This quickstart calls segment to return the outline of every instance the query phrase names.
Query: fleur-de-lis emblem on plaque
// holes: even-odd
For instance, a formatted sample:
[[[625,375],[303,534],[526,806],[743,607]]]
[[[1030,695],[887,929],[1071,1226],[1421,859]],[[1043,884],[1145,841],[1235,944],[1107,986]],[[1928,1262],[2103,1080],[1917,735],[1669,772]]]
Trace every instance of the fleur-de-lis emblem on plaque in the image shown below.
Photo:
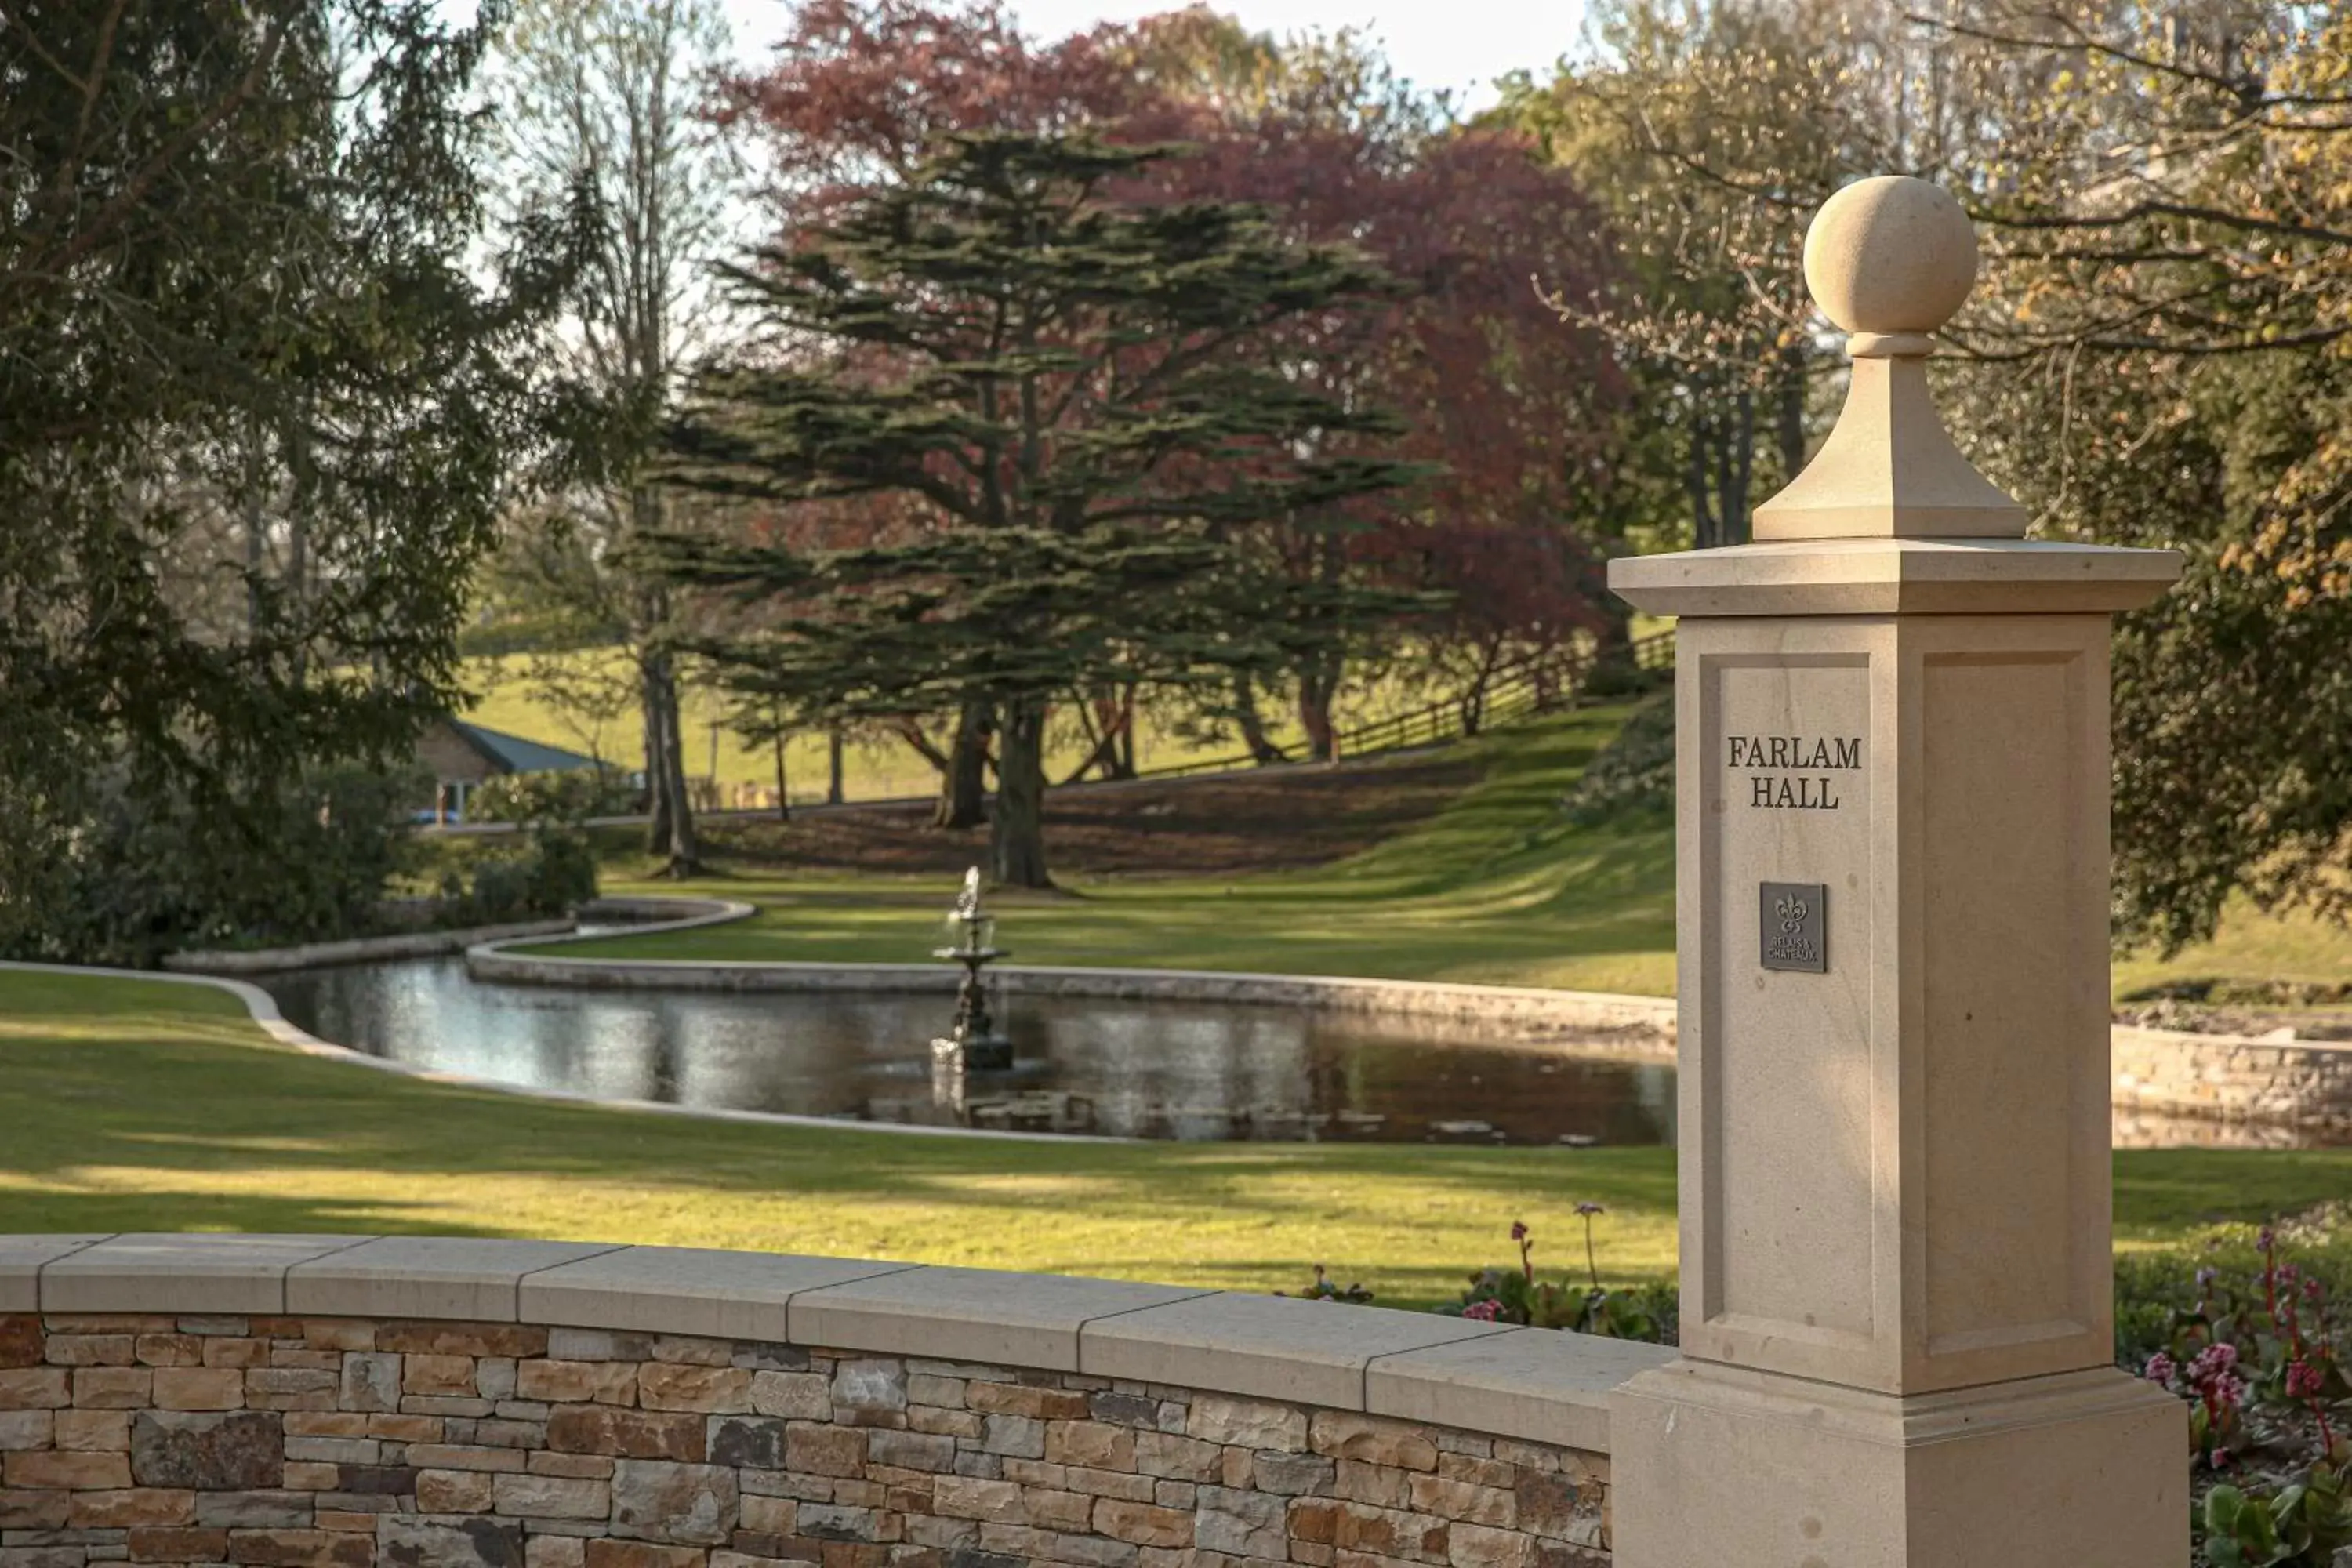
[[[1802,898],[1783,896],[1775,906],[1783,931],[1793,933],[1801,930],[1804,921],[1810,913],[1810,906]]]

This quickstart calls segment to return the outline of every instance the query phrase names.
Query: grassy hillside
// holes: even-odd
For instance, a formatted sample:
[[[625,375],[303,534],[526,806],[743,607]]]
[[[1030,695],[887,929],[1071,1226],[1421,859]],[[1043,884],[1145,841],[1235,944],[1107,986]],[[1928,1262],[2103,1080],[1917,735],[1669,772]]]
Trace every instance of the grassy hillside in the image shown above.
[[[464,715],[475,723],[600,758],[631,772],[642,764],[642,727],[636,708],[625,703],[600,719],[564,707],[532,676],[530,656],[513,655],[467,659],[462,679],[476,700]],[[695,777],[715,776],[723,787],[746,784],[772,788],[776,773],[771,748],[747,745],[724,725],[725,706],[714,692],[688,689],[684,701],[688,773]],[[845,795],[854,801],[927,795],[936,788],[936,773],[925,760],[901,741],[884,739],[851,744],[845,759]],[[1244,750],[1237,736],[1192,733],[1175,703],[1145,704],[1138,720],[1138,765],[1148,768],[1238,755]],[[1377,680],[1341,704],[1340,722],[1349,725],[1433,702],[1438,695],[1392,679]],[[827,742],[821,734],[797,736],[786,748],[788,786],[795,802],[824,799],[828,767]],[[560,656],[577,680],[616,687],[625,670],[625,658],[617,649],[583,649]],[[1049,773],[1058,779],[1084,762],[1087,744],[1075,719],[1055,724],[1048,756]],[[1294,711],[1280,702],[1269,700],[1265,712],[1276,742],[1297,749],[1304,739]]]
[[[1663,811],[1621,819],[1601,831],[1569,826],[1557,807],[1560,792],[1622,722],[1622,708],[1573,713],[1471,742],[1466,754],[1485,766],[1484,779],[1434,816],[1364,852],[1314,869],[1226,879],[1087,883],[1062,896],[1003,898],[1000,939],[1029,962],[1364,974],[1661,993],[1672,990],[1672,830]],[[607,940],[585,951],[681,957],[908,960],[933,947],[950,889],[935,877],[919,882],[746,872],[683,885],[761,904],[757,920],[705,932]],[[644,882],[641,891],[680,887]]]
[[[1076,879],[1066,896],[1002,899],[1001,940],[1028,962],[1331,973],[1522,984],[1663,994],[1674,989],[1673,829],[1664,811],[1641,808],[1598,826],[1575,826],[1558,809],[1560,798],[1627,712],[1613,707],[1562,715],[1486,736],[1451,752],[1483,768],[1483,779],[1440,811],[1361,853],[1306,871],[1143,881]],[[670,957],[887,961],[919,959],[936,942],[947,881],[784,869],[739,869],[685,886],[689,889],[754,900],[762,913],[743,924],[671,937],[621,938],[566,951]],[[2277,919],[2235,910],[2215,940],[2166,960],[2141,953],[2116,962],[2116,994],[2183,979],[2340,981],[2352,976],[2352,931],[2297,917]],[[608,882],[647,892],[679,886],[645,881],[634,856],[616,857]]]

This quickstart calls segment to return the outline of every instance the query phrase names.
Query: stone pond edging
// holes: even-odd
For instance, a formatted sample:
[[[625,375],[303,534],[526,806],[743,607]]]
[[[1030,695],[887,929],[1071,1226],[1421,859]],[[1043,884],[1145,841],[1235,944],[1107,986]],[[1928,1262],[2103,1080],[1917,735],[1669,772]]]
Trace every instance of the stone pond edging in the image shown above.
[[[1116,1568],[1418,1563],[1438,1568],[1601,1568],[1609,1561],[1609,1393],[1627,1377],[1673,1359],[1660,1347],[1420,1314],[1185,1288],[849,1259],[580,1243],[425,1237],[0,1236],[0,1547],[15,1568],[82,1568],[104,1561],[298,1568],[1013,1568],[1026,1562]]]
[[[1277,1005],[1344,1015],[1410,1017],[1498,1031],[1555,1030],[1578,1034],[1578,1049],[1670,1061],[1674,1058],[1675,1002],[1664,998],[1520,987],[1347,977],[1108,967],[999,964],[990,970],[1011,995]],[[757,994],[889,992],[952,994],[961,976],[945,964],[583,958],[511,949],[600,940],[600,933],[486,940],[467,949],[467,972],[476,980],[505,984]],[[664,904],[699,906],[683,919],[643,925],[644,933],[685,930],[740,921],[756,912],[754,906],[732,901],[637,900],[632,912],[643,915]]]
[[[994,969],[1010,994],[1281,1005],[1344,1015],[1422,1018],[1468,1028],[1574,1032],[1579,1052],[1618,1054],[1672,1063],[1675,1054],[1676,1003],[1671,998],[1517,987],[1326,976],[1006,964]],[[2333,1131],[2352,1128],[2352,1042],[2270,1040],[2117,1025],[2113,1029],[2112,1102],[2122,1113]],[[466,950],[469,975],[494,983],[738,993],[952,992],[958,977],[944,965],[583,958],[511,949],[596,940],[593,934],[488,939]],[[630,901],[629,915],[650,921],[665,909],[697,906],[681,919],[645,924],[646,931],[683,930],[743,920],[757,910],[736,901],[647,899]]]
[[[2151,1111],[2219,1121],[2263,1123],[2334,1131],[2352,1130],[2352,1042],[2268,1040],[2239,1036],[2208,1035],[2118,1025],[2113,1029],[2114,1098],[2118,1110]]]
[[[435,956],[460,952],[480,942],[542,938],[573,932],[575,921],[565,918],[483,927],[423,931],[256,950],[196,950],[166,954],[161,961],[163,968],[180,973],[234,975],[268,973],[316,966]]]

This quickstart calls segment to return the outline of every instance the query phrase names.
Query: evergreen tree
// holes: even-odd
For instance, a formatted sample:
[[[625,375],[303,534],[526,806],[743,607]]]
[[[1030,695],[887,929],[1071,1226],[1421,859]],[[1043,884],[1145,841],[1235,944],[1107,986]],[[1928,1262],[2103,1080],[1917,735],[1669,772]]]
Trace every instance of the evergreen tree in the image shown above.
[[[457,699],[457,640],[471,574],[504,508],[557,453],[560,405],[535,374],[533,347],[575,257],[573,222],[532,216],[511,236],[493,231],[477,172],[483,116],[472,83],[497,7],[471,26],[451,26],[429,0],[258,0],[251,5],[26,0],[0,16],[0,950],[41,953],[100,951],[141,958],[176,942],[246,934],[216,929],[248,889],[299,883],[310,853],[281,831],[289,816],[332,814],[323,780],[341,764],[400,762],[421,725]],[[107,881],[108,813],[123,821],[184,823],[182,862],[159,863],[151,834],[130,868],[144,889],[182,884],[168,911],[76,909]],[[272,912],[278,935],[324,934],[297,925],[290,896]],[[365,893],[327,900],[330,923]]]
[[[1119,681],[1171,682],[1278,664],[1358,611],[1393,610],[1389,598],[1339,585],[1291,583],[1255,562],[1239,542],[1253,526],[1412,482],[1423,470],[1374,456],[1328,456],[1334,437],[1394,430],[1385,410],[1344,405],[1270,368],[1265,341],[1305,319],[1355,311],[1387,287],[1380,272],[1349,248],[1283,243],[1255,210],[1232,203],[1155,199],[1149,176],[1168,151],[1109,146],[1081,135],[953,135],[906,177],[858,196],[792,249],[772,248],[732,274],[771,330],[768,356],[714,371],[672,439],[678,481],[742,500],[782,504],[782,532],[797,510],[897,503],[877,540],[835,549],[668,540],[666,559],[680,583],[732,591],[745,620],[686,642],[740,692],[844,715],[934,710],[976,700],[994,709],[999,762],[992,855],[1000,882],[1050,886],[1041,821],[1048,706],[1074,688]]]

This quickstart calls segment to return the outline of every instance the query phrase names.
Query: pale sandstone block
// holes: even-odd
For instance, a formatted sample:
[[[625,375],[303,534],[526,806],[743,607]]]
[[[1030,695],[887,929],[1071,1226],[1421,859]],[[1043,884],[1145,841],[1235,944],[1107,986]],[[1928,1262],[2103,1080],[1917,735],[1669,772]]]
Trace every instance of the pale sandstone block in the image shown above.
[[[613,1486],[604,1480],[525,1474],[505,1473],[493,1477],[494,1510],[499,1514],[518,1517],[560,1519],[603,1519],[614,1511]]]
[[[1675,1354],[1666,1347],[1546,1330],[1517,1329],[1496,1335],[1383,1357],[1370,1363],[1366,1375],[1367,1406],[1372,1413],[1474,1432],[1584,1448],[1605,1448],[1608,1442],[1608,1400],[1612,1390],[1637,1373],[1666,1363]]]
[[[70,1373],[66,1368],[29,1367],[0,1370],[0,1410],[55,1409],[71,1405]]]
[[[44,1448],[51,1446],[55,1434],[55,1415],[46,1410],[0,1412],[0,1451]]]
[[[290,1266],[354,1246],[362,1237],[319,1236],[123,1235],[75,1250],[48,1263],[40,1272],[41,1307],[47,1312],[146,1312],[158,1310],[191,1314],[276,1313],[285,1309],[284,1278]]]
[[[133,1485],[129,1457],[120,1453],[80,1453],[45,1451],[16,1451],[0,1458],[0,1477],[11,1489],[127,1490]]]
[[[808,1420],[830,1420],[832,1414],[832,1382],[824,1373],[761,1371],[752,1373],[750,1388],[750,1406],[762,1415]]]
[[[752,1372],[733,1367],[648,1363],[638,1367],[637,1399],[641,1406],[649,1410],[730,1413],[750,1411]]]
[[[1345,1313],[1306,1300],[1220,1293],[1111,1316],[1088,1324],[1081,1336],[1080,1372],[1225,1393],[1246,1393],[1346,1411],[1362,1409],[1365,1366],[1380,1356],[1501,1332],[1496,1326],[1428,1314],[1396,1312]]]
[[[136,1489],[119,1490],[79,1491],[73,1496],[69,1518],[70,1527],[78,1530],[126,1529],[133,1527],[188,1525],[194,1521],[194,1493],[189,1490],[159,1489]]]
[[[1137,1545],[1172,1548],[1189,1547],[1193,1543],[1193,1519],[1191,1514],[1146,1503],[1129,1502],[1113,1499],[1097,1499],[1093,1510],[1093,1528],[1098,1533]]]
[[[1308,1443],[1308,1417],[1306,1412],[1284,1405],[1208,1394],[1192,1401],[1185,1430],[1191,1437],[1213,1444],[1229,1445],[1282,1452],[1305,1451]]]
[[[285,1278],[285,1310],[302,1314],[360,1317],[447,1319],[499,1323],[515,1323],[519,1286],[525,1275],[612,1250],[610,1246],[555,1242],[451,1237],[397,1237],[378,1238],[290,1268]]]
[[[516,1393],[524,1399],[552,1403],[597,1403],[625,1406],[636,1403],[636,1367],[628,1363],[536,1359],[517,1363]]]
[[[245,1400],[244,1373],[237,1369],[173,1365],[158,1367],[153,1373],[152,1398],[156,1408],[189,1411],[233,1410],[243,1406]]]
[[[796,1342],[789,1324],[789,1304],[799,1292],[904,1269],[904,1264],[686,1248],[630,1247],[532,1273],[521,1287],[522,1315],[533,1321],[593,1329],[704,1335],[714,1339]]]
[[[28,1313],[39,1311],[38,1279],[44,1267],[109,1238],[103,1232],[80,1234],[29,1235],[0,1237],[0,1312]]]
[[[81,1409],[136,1409],[147,1407],[152,1404],[153,1373],[151,1369],[131,1367],[79,1367],[72,1372],[73,1405]]]
[[[1337,1458],[1350,1458],[1378,1465],[1418,1471],[1434,1471],[1437,1461],[1436,1447],[1423,1431],[1405,1423],[1342,1412],[1318,1411],[1311,1420],[1309,1446],[1315,1452]]]
[[[791,1302],[791,1342],[885,1352],[915,1344],[940,1357],[1077,1372],[1079,1330],[1095,1319],[1202,1294],[1172,1288],[959,1268],[908,1269],[799,1294]]]
[[[524,1563],[525,1568],[585,1568],[585,1542],[580,1539],[533,1534],[526,1539]]]
[[[415,1493],[419,1510],[429,1514],[489,1512],[493,1502],[493,1476],[490,1472],[439,1469],[429,1469],[417,1472]]]
[[[1024,1524],[1028,1521],[1024,1489],[1009,1481],[943,1475],[937,1479],[934,1489],[935,1507],[942,1516],[993,1522]]]

